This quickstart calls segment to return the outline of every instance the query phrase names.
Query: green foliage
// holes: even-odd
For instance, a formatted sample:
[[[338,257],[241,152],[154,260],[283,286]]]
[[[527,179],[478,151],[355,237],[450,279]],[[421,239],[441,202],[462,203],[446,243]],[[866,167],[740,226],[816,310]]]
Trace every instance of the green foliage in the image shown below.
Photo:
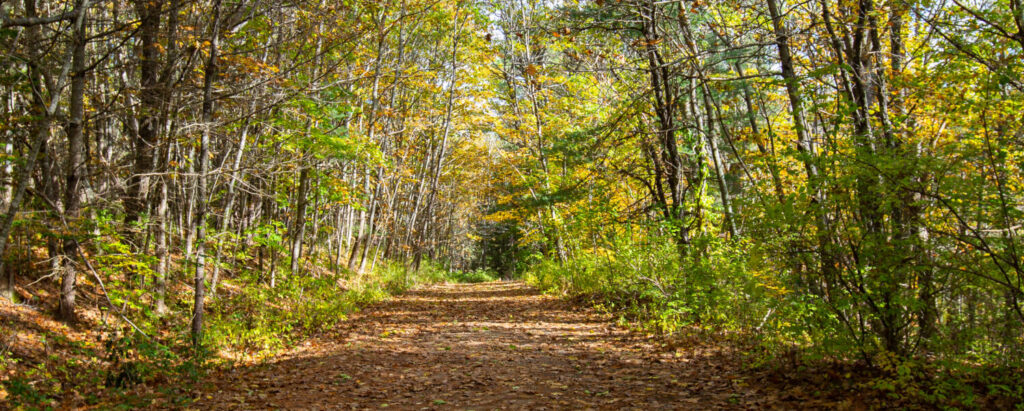
[[[874,340],[866,349],[864,340],[872,336],[842,322],[842,313],[857,310],[857,300],[850,298],[829,300],[789,289],[787,285],[800,281],[794,273],[766,272],[761,246],[748,241],[727,241],[717,237],[704,236],[693,239],[687,255],[681,257],[670,239],[640,244],[618,244],[616,252],[603,251],[581,254],[561,265],[553,258],[541,258],[524,272],[525,279],[545,291],[590,299],[597,306],[619,314],[626,323],[657,333],[689,332],[742,334],[758,345],[751,359],[752,367],[775,363],[773,359],[798,346],[801,361],[840,360],[860,360],[875,364],[878,374],[862,383],[860,388],[878,392],[893,401],[907,401],[940,407],[985,408],[997,403],[1000,408],[1024,401],[1024,389],[1013,366],[981,368],[961,360],[928,361],[902,356],[886,351]],[[988,364],[996,364],[996,359],[977,359]]]
[[[53,409],[61,398],[79,392],[98,387],[103,388],[103,370],[98,359],[99,354],[95,347],[86,345],[70,340],[64,335],[46,332],[39,336],[40,342],[46,346],[57,347],[66,347],[77,356],[65,358],[55,352],[48,354],[38,362],[31,362],[30,358],[10,358],[8,352],[0,353],[0,370],[14,369],[18,370],[20,365],[27,365],[19,372],[5,374],[0,383],[0,393],[5,393],[4,401],[14,408],[29,409]],[[84,396],[85,401],[90,404],[95,403],[95,396]]]
[[[738,330],[755,328],[776,305],[778,291],[770,284],[763,283],[745,268],[746,260],[735,257],[741,254],[741,246],[710,237],[697,239],[694,246],[704,252],[695,252],[680,260],[675,247],[669,238],[647,244],[622,244],[617,251],[582,255],[561,265],[551,260],[544,260],[532,266],[526,273],[527,280],[544,290],[578,294],[599,296],[607,307],[629,313],[635,320],[656,331],[670,333],[686,326],[696,326],[711,330]]]
[[[497,274],[490,270],[484,269],[474,269],[476,270],[454,271],[448,274],[448,280],[461,283],[475,283],[495,281],[498,280]]]
[[[280,251],[284,250],[285,246],[283,237],[281,233],[284,232],[284,224],[279,221],[271,221],[273,222],[259,225],[248,231],[252,237],[254,242],[260,246],[268,248],[272,251]]]
[[[301,276],[287,277],[272,288],[261,282],[253,274],[234,280],[245,284],[241,291],[220,298],[210,314],[207,336],[213,349],[228,348],[250,355],[266,355],[288,346],[294,339],[310,333],[330,328],[354,309],[356,301],[348,292],[339,289],[334,278],[316,278]]]
[[[311,335],[329,330],[361,307],[387,298],[419,284],[445,281],[450,275],[441,265],[430,261],[424,261],[419,271],[413,271],[398,263],[386,261],[373,271],[362,275],[346,273],[340,275],[298,276],[284,275],[274,288],[261,281],[261,273],[247,271],[233,280],[242,289],[218,299],[209,315],[207,337],[210,350],[228,352],[237,357],[265,358]]]
[[[32,407],[39,407],[35,409],[54,409],[48,405],[54,401],[54,397],[60,393],[60,382],[49,373],[45,371],[45,367],[41,364],[20,375],[10,377],[3,381],[3,387],[6,391],[8,396],[7,402],[13,407],[23,406]]]
[[[177,352],[173,347],[183,346],[184,341],[172,338],[164,341],[153,338],[147,338],[129,327],[114,333],[103,342],[108,364],[105,379],[105,386],[111,388],[124,388],[139,383],[158,379],[162,380],[175,375],[181,374],[191,366],[184,361],[185,353]]]

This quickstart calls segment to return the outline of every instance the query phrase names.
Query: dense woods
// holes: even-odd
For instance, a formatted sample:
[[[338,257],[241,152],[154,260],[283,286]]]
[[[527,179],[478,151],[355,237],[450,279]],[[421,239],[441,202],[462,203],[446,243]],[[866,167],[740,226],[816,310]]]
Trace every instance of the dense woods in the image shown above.
[[[0,350],[6,402],[30,405],[84,400],[71,394],[108,386],[166,382],[171,369],[190,375],[219,360],[264,356],[314,330],[327,329],[357,307],[422,282],[492,278],[523,279],[546,291],[587,297],[638,327],[668,335],[694,332],[744,336],[759,364],[854,364],[876,375],[869,387],[891,398],[978,408],[990,395],[1020,403],[1024,393],[1013,377],[1024,357],[1024,8],[1020,0],[858,0],[705,2],[700,0],[488,1],[0,0],[0,82],[1,104],[0,292],[6,300]],[[55,360],[46,341],[63,332],[77,337],[57,344],[81,358],[62,375],[43,373]],[[39,316],[60,321],[32,326]]]

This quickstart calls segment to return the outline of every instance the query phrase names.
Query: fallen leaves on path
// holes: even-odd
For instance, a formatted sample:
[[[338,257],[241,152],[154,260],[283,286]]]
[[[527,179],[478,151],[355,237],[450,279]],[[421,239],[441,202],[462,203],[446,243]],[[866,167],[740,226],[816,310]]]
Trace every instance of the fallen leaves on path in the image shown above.
[[[356,314],[331,334],[310,342],[272,363],[236,368],[210,376],[208,389],[194,406],[198,409],[365,409],[369,408],[424,409],[757,409],[801,406],[767,388],[759,375],[745,375],[734,355],[707,347],[660,348],[655,341],[615,326],[610,317],[592,310],[580,309],[554,297],[546,296],[520,282],[494,282],[479,284],[437,285],[411,292]]]

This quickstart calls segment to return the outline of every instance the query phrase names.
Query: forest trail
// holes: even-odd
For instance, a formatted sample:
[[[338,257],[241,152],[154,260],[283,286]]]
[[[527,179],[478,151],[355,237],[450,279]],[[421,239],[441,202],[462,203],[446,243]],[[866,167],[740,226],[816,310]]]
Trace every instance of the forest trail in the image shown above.
[[[616,326],[611,317],[541,293],[520,282],[494,282],[477,284],[435,285],[415,290],[362,311],[340,325],[335,331],[267,364],[231,369],[210,376],[208,389],[194,406],[199,409],[361,409],[386,407],[390,409],[755,409],[801,406],[772,394],[764,376],[744,372],[738,363],[739,356],[721,348],[698,346],[669,348],[654,340]]]

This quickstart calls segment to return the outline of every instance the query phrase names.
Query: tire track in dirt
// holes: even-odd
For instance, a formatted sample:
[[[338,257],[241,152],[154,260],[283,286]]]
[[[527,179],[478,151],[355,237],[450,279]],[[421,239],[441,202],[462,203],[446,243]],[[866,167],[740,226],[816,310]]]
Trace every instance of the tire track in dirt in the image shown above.
[[[611,317],[543,294],[520,282],[493,282],[480,284],[436,285],[409,292],[356,314],[329,335],[316,339],[268,364],[239,367],[210,376],[208,389],[194,406],[199,409],[440,409],[739,409],[792,408],[798,404],[783,405],[758,375],[745,375],[737,363],[738,356],[720,348],[699,346],[666,349],[650,339],[615,326]]]

